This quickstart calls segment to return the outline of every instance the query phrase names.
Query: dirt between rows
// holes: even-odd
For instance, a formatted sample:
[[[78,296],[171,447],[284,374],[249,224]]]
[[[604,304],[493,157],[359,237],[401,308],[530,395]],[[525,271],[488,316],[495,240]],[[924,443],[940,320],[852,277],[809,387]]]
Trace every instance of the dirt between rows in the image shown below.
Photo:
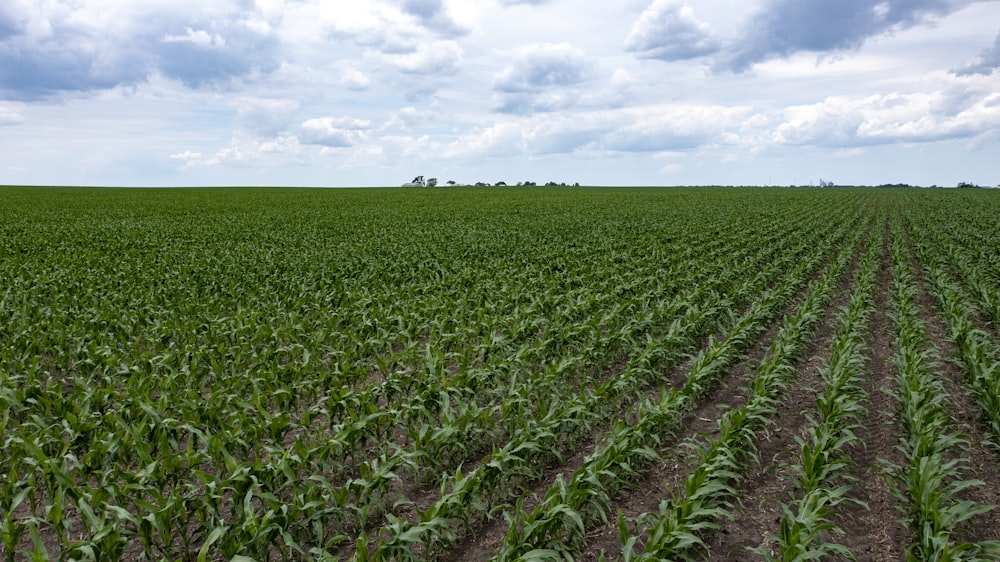
[[[948,397],[947,406],[953,417],[953,428],[966,436],[969,444],[964,457],[967,470],[967,477],[982,480],[984,484],[966,490],[962,498],[980,505],[1000,506],[1000,467],[992,441],[983,423],[973,392],[968,386],[966,373],[960,365],[960,353],[951,338],[941,311],[920,268],[907,232],[906,238],[910,260],[917,282],[917,304],[921,309],[930,341],[938,347],[940,380]],[[956,530],[955,540],[974,542],[990,540],[1000,540],[1000,509],[995,509],[986,513],[975,516],[968,528]],[[977,318],[979,326],[984,326],[986,321],[982,318]]]
[[[464,537],[452,548],[436,559],[447,562],[458,562],[463,561],[482,562],[490,560],[501,546],[509,526],[504,517],[498,513],[495,518],[478,526],[472,535]],[[540,503],[544,494],[559,476],[567,480],[583,465],[586,459],[606,437],[607,429],[595,433],[581,445],[573,455],[562,465],[548,468],[543,477],[532,483],[522,495],[522,510],[528,513]],[[761,360],[778,330],[778,322],[774,321],[766,333],[759,337],[752,347],[744,352],[745,357],[729,376],[729,380],[746,380],[751,374],[751,365],[755,365]],[[727,388],[739,388],[740,384],[724,385],[684,421],[685,428],[714,427],[714,405],[725,402],[720,393],[725,393]],[[602,551],[606,550],[604,543],[618,545],[617,530],[605,529],[592,529],[588,534],[590,544],[580,560],[597,559]],[[686,373],[690,371],[690,359],[662,375],[663,384],[652,387],[645,394],[645,398],[655,401],[663,388],[675,387],[683,383]],[[619,500],[614,503],[608,512],[613,515],[622,504],[637,503],[629,499],[633,491],[626,489]],[[806,290],[804,286],[789,302],[783,313],[789,315],[804,296]],[[665,454],[681,440],[672,438],[661,444],[660,452]],[[708,347],[707,338],[691,354],[692,358]],[[622,415],[635,416],[631,408],[627,407]],[[653,473],[663,470],[661,466],[652,468]],[[820,269],[810,277],[810,281],[819,275]],[[725,334],[715,333],[714,338],[720,339]]]
[[[845,545],[860,562],[902,561],[914,534],[901,522],[903,503],[891,492],[887,466],[904,464],[897,447],[903,435],[897,403],[890,390],[896,386],[896,342],[890,299],[891,279],[889,250],[890,232],[888,221],[878,225],[867,243],[881,245],[874,310],[871,319],[864,384],[866,412],[855,429],[860,443],[850,451],[851,498],[860,503],[841,503],[833,520],[843,533],[824,533],[823,540]],[[774,554],[782,504],[796,493],[784,463],[795,461],[796,437],[803,435],[822,381],[820,377],[839,323],[837,312],[847,305],[854,274],[864,250],[862,246],[840,282],[797,368],[800,377],[783,397],[773,424],[757,436],[757,462],[749,462],[739,487],[740,500],[732,520],[722,521],[720,530],[702,536],[709,549],[693,556],[714,562],[762,559],[747,549],[761,546]],[[725,410],[742,405],[747,399],[747,384],[777,334],[778,320],[744,352],[744,358],[730,369],[726,381],[686,417],[678,434],[660,446],[663,459],[632,487],[621,492],[609,508],[610,523],[589,527],[587,543],[579,560],[620,559],[621,547],[616,519],[619,514],[626,518],[657,511],[659,504],[683,483],[692,460],[683,443],[689,440],[705,441],[718,433],[718,420]],[[968,477],[981,479],[985,484],[965,491],[963,498],[979,504],[1000,506],[1000,463],[980,418],[978,406],[965,381],[965,371],[956,363],[957,351],[949,336],[947,327],[910,247],[911,266],[918,281],[918,302],[931,340],[942,358],[938,366],[955,429],[969,438],[965,459]],[[475,532],[435,559],[447,561],[487,561],[497,552],[509,525],[498,511],[494,519],[477,526]],[[575,453],[529,486],[522,509],[531,511],[558,475],[568,479],[605,436],[599,431],[579,445]],[[1000,539],[1000,508],[975,517],[967,527],[955,530],[955,540],[979,541]],[[685,364],[664,375],[664,385],[678,384],[689,365]],[[804,297],[804,288],[786,305],[785,315],[792,313]]]
[[[856,430],[860,444],[851,450],[852,498],[862,503],[841,503],[833,521],[843,532],[823,534],[823,540],[845,545],[860,562],[903,560],[914,535],[901,521],[904,505],[891,491],[888,466],[904,464],[902,455],[896,448],[903,435],[896,401],[890,393],[896,384],[896,341],[890,300],[889,230],[888,223],[870,241],[881,245],[882,251],[878,273],[875,306],[871,320],[864,387],[868,395],[865,404],[867,411]],[[837,325],[836,311],[847,304],[852,276],[849,272],[841,283],[799,367],[799,379],[784,397],[773,425],[758,435],[758,464],[749,465],[739,488],[740,503],[732,520],[721,522],[721,529],[702,536],[710,550],[694,556],[709,561],[761,560],[747,548],[764,547],[773,554],[781,513],[780,502],[789,501],[795,490],[782,463],[790,462],[797,447],[795,439],[806,426],[805,414],[813,411],[816,392],[821,385],[820,370],[827,358]],[[979,478],[984,484],[967,490],[961,497],[981,505],[1000,506],[1000,463],[979,414],[975,399],[966,385],[964,370],[956,363],[957,351],[911,249],[911,265],[918,280],[918,303],[930,337],[942,359],[938,367],[955,429],[968,437],[968,448],[964,454],[968,478]],[[776,326],[756,343],[746,359],[733,371],[726,384],[685,420],[685,426],[677,440],[710,438],[718,432],[717,421],[723,410],[745,403],[747,382],[775,334]],[[672,452],[634,488],[619,495],[611,509],[627,518],[648,512],[656,512],[661,501],[682,484],[690,465],[682,450]],[[615,521],[590,529],[582,560],[619,559],[622,553]],[[1000,508],[974,517],[970,525],[955,530],[953,540],[975,542],[1000,539]]]
[[[494,518],[477,526],[472,534],[464,537],[450,549],[435,559],[447,562],[471,561],[481,562],[490,560],[501,546],[509,526],[503,515],[497,513]],[[604,427],[583,441],[572,456],[568,457],[562,465],[547,468],[543,477],[529,484],[521,497],[523,502],[520,509],[529,514],[542,500],[544,494],[559,477],[569,479],[575,471],[583,465],[586,459],[606,437],[608,428]],[[744,351],[744,357],[729,375],[728,380],[746,381],[751,374],[751,365],[756,365],[763,357],[777,332],[779,322],[775,320],[767,332],[758,338],[751,348]],[[718,429],[714,424],[716,404],[727,403],[720,393],[725,393],[727,388],[740,388],[738,383],[732,386],[725,384],[699,406],[697,410],[684,421],[686,428]],[[662,383],[649,388],[635,404],[641,403],[643,399],[656,400],[664,388],[676,387],[683,384],[691,364],[690,359],[663,374]],[[588,535],[591,545],[603,541],[618,545],[617,530],[592,530]],[[776,318],[779,319],[792,312],[805,295],[806,289],[805,283]],[[625,489],[623,498],[613,504],[609,512],[612,517],[622,503],[633,503],[628,498],[633,490]],[[681,441],[677,438],[672,438],[661,444],[660,452],[665,454]],[[634,406],[623,406],[622,415],[635,421]],[[690,354],[692,358],[709,346],[707,338]],[[599,548],[597,556],[590,556],[594,548],[589,547],[580,559],[597,558],[604,547]],[[819,277],[822,267],[811,275],[809,282]],[[725,336],[721,333],[714,333],[717,341]],[[662,467],[653,467],[653,473],[659,471]],[[777,279],[770,288],[777,285]]]
[[[889,248],[889,225],[887,221],[881,237],[882,253],[878,270],[874,312],[871,317],[870,347],[866,369],[868,376],[864,386],[867,394],[866,414],[857,430],[857,436],[863,445],[852,452],[853,463],[850,473],[854,480],[853,498],[864,502],[867,508],[856,504],[844,504],[836,523],[845,533],[840,542],[850,549],[860,562],[874,562],[904,559],[904,545],[909,543],[910,533],[896,522],[901,514],[902,505],[892,493],[884,473],[885,463],[902,464],[902,455],[895,447],[903,434],[895,413],[898,409],[896,402],[888,392],[895,384],[895,338],[889,299],[891,280]]]
[[[808,285],[804,285],[785,307],[765,333],[759,337],[737,365],[732,369],[724,382],[683,421],[683,428],[670,442],[671,447],[665,450],[663,460],[632,488],[624,491],[613,503],[609,513],[619,514],[627,520],[645,513],[657,513],[660,504],[673,491],[682,486],[692,464],[696,461],[690,449],[680,444],[693,440],[704,441],[719,435],[718,421],[726,410],[742,406],[748,398],[748,383],[756,375],[756,369],[772,345],[780,327],[781,319],[793,314],[805,296]],[[616,521],[610,521],[608,525],[600,525],[588,531],[588,544],[579,560],[595,561],[603,559],[615,559],[621,556],[621,543]],[[792,427],[785,424],[762,433],[758,452],[762,460],[770,459],[779,449],[780,445],[798,433],[799,421]],[[772,521],[773,515],[763,499],[748,498],[745,494],[743,504],[749,508],[740,512],[758,520],[756,527],[765,527]],[[759,532],[742,522],[727,525],[716,534],[720,539],[742,544],[742,538],[757,536]],[[712,551],[725,552],[723,560],[738,560],[739,553],[721,544],[712,547]],[[812,404],[813,397],[803,388],[796,402]],[[770,467],[757,468],[756,480],[762,481]],[[768,494],[769,486],[751,486],[745,487]],[[844,294],[843,282],[835,294]],[[809,280],[818,278],[822,267]],[[825,316],[830,317],[831,304]],[[791,408],[796,412],[805,408]],[[634,525],[630,525],[630,531],[635,531]],[[756,478],[752,474],[747,482]]]

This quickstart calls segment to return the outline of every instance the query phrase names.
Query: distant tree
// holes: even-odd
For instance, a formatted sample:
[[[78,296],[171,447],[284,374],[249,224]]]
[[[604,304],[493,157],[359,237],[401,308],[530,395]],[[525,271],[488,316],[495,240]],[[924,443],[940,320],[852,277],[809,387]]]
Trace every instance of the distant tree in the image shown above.
[[[452,180],[449,180],[445,183],[450,186],[454,186],[456,185],[456,181]]]
[[[497,187],[503,186],[507,186],[507,184],[503,181],[499,181],[495,183],[494,186],[499,186]]]
[[[426,183],[427,187],[434,187],[436,186],[438,181],[437,178],[430,178],[426,180]]]
[[[580,186],[579,182],[576,182],[572,185],[575,187],[580,187]]]
[[[974,184],[967,182],[960,182],[957,184],[957,188],[975,188],[978,187]]]

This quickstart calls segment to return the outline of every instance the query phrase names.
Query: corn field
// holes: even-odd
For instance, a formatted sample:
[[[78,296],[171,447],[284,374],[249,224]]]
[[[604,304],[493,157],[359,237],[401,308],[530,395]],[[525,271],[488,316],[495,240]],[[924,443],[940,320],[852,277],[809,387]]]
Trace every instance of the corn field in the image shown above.
[[[1000,193],[987,190],[669,188],[337,189],[140,189],[0,188],[0,561],[111,561],[662,560],[1000,560]]]

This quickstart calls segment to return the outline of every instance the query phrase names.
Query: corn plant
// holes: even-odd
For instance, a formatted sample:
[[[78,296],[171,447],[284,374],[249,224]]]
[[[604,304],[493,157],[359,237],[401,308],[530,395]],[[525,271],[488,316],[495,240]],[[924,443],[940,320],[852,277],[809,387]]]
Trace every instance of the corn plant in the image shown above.
[[[9,188],[0,196],[0,559],[328,560],[349,555],[359,559],[403,557],[407,549],[433,556],[523,495],[527,485],[622,413],[653,414],[659,401],[636,404],[665,384],[661,377],[697,350],[712,334],[729,333],[727,342],[699,360],[703,372],[718,372],[758,336],[760,326],[742,317],[773,316],[802,280],[857,227],[872,196],[863,192],[620,190],[437,195],[373,190],[125,190]],[[615,486],[603,491],[608,473],[630,478],[629,465],[609,461],[598,473],[592,501],[576,511],[587,525],[601,515]],[[428,487],[439,490],[412,520],[401,515],[413,492]],[[637,475],[651,448],[613,446],[638,460]],[[703,396],[717,381],[693,382],[691,396]]]
[[[909,256],[903,244],[902,228],[894,221],[894,237],[892,247],[892,299],[899,351],[897,362],[899,388],[897,394],[906,435],[898,448],[907,460],[907,465],[892,468],[895,478],[894,491],[906,505],[905,519],[917,537],[907,550],[907,560],[942,560],[995,558],[1000,552],[1000,543],[989,542],[969,543],[952,540],[952,534],[977,515],[991,510],[994,506],[980,505],[961,497],[962,491],[983,485],[982,481],[968,478],[964,457],[968,442],[967,437],[953,429],[943,386],[935,376],[935,362],[939,359],[936,347],[928,339],[927,331],[916,304],[915,280],[909,264]]]
[[[817,399],[815,416],[811,417],[804,436],[796,436],[797,457],[790,465],[789,477],[795,486],[796,496],[791,502],[783,503],[778,532],[774,539],[777,544],[777,555],[772,555],[769,549],[761,547],[750,549],[766,560],[787,562],[809,560],[830,556],[855,557],[845,546],[827,540],[829,536],[844,533],[832,520],[838,507],[845,502],[863,503],[851,497],[850,450],[859,444],[855,430],[866,410],[863,405],[866,395],[861,384],[865,359],[865,344],[874,303],[877,270],[883,246],[876,237],[868,241],[868,249],[855,275],[848,308],[840,314],[839,326],[830,348],[830,357],[821,372],[823,386]]]
[[[758,367],[756,375],[749,383],[750,397],[745,405],[727,412],[719,423],[719,435],[704,445],[697,446],[697,463],[685,479],[684,490],[661,502],[658,513],[641,515],[635,519],[640,527],[639,535],[630,535],[622,528],[623,559],[627,561],[674,559],[693,560],[692,549],[706,546],[700,535],[717,528],[721,519],[730,517],[737,497],[737,486],[742,479],[741,468],[753,455],[756,432],[769,424],[777,402],[797,374],[793,366],[818,324],[821,311],[830,298],[854,251],[858,238],[857,234],[821,276],[810,287],[796,313],[786,318],[770,348]]]

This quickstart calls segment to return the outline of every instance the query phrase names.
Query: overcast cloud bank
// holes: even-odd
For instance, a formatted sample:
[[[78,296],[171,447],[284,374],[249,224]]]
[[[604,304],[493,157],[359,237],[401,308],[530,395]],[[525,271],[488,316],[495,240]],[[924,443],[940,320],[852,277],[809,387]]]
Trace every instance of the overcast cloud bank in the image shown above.
[[[805,183],[835,176],[844,183],[1000,183],[1000,93],[1000,20],[997,1],[939,0],[819,0],[762,0],[735,5],[727,1],[623,0],[619,3],[511,0],[475,3],[441,0],[359,0],[349,3],[270,0],[220,2],[83,0],[75,2],[11,0],[0,6],[0,126],[3,131],[0,183],[78,183],[160,185],[267,183],[312,185],[397,184],[419,173],[463,181],[529,178],[620,184]]]

